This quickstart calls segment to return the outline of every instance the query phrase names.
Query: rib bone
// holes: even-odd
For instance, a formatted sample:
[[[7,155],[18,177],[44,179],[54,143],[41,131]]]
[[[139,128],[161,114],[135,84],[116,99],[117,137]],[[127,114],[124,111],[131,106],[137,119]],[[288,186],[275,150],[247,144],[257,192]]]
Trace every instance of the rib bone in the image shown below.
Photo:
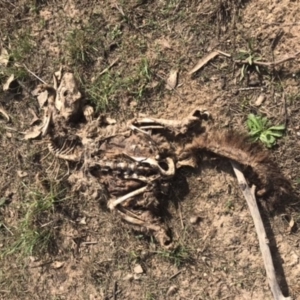
[[[114,200],[115,199],[110,199],[107,204],[108,208],[111,210],[115,209],[116,205],[117,206],[128,199],[143,193],[148,189],[148,186],[145,186],[141,188],[133,191],[125,195]]]

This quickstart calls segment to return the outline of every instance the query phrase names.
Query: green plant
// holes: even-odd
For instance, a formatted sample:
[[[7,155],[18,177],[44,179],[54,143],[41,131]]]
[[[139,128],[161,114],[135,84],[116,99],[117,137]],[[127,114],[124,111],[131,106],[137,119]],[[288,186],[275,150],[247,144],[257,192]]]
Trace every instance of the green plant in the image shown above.
[[[96,28],[94,28],[91,23],[89,26],[84,27],[80,29],[75,29],[69,33],[66,37],[65,49],[67,54],[67,60],[74,65],[85,66],[91,63],[95,62],[102,48],[104,48],[102,40],[97,34]]]
[[[22,205],[20,214],[24,213],[21,218],[17,228],[13,229],[13,240],[11,244],[7,246],[1,254],[4,256],[19,253],[25,255],[31,255],[34,253],[41,253],[46,250],[47,250],[54,238],[54,232],[52,226],[47,226],[52,223],[54,207],[57,202],[65,200],[62,194],[65,190],[58,190],[58,186],[53,186],[47,194],[43,194],[34,190],[30,190],[25,186],[28,191],[27,196]]]
[[[282,137],[283,135],[283,131],[285,130],[285,126],[283,125],[271,126],[270,122],[266,117],[258,116],[249,113],[247,121],[247,126],[249,131],[249,135],[252,137],[254,141],[258,141],[259,140],[263,143],[269,148],[273,147],[276,143],[277,139]]]
[[[131,74],[127,76],[122,74],[122,72],[114,72],[114,70],[110,70],[95,77],[93,82],[87,82],[85,90],[91,102],[95,104],[97,111],[103,112],[109,110],[118,110],[120,103],[120,98],[123,97],[123,98],[127,97],[133,99],[140,104],[146,98],[145,95],[147,91],[147,87],[152,78],[150,67],[147,59],[143,58],[138,64],[131,69]]]
[[[249,41],[248,44],[247,50],[240,50],[237,55],[237,59],[242,62],[242,64],[240,72],[241,73],[240,80],[241,81],[244,79],[248,71],[252,68],[258,73],[260,73],[260,69],[258,65],[256,64],[255,63],[260,60],[261,60],[261,58],[253,47],[253,45],[251,41]]]
[[[26,61],[31,54],[32,56],[32,50],[35,46],[34,41],[29,31],[25,30],[21,32],[20,32],[16,39],[12,40],[11,43],[12,50],[11,51],[10,56],[13,61],[19,63]]]
[[[169,250],[160,251],[156,252],[164,258],[170,261],[176,265],[177,267],[181,266],[184,262],[186,262],[190,260],[190,254],[188,250],[185,246],[180,245],[175,248],[175,249],[168,251]]]

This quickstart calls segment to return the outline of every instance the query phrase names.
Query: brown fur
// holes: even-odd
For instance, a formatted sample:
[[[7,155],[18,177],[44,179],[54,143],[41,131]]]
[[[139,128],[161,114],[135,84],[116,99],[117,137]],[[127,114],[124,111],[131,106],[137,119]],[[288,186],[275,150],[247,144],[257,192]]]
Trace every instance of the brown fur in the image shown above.
[[[245,166],[250,166],[259,178],[263,189],[259,190],[257,194],[261,196],[265,193],[273,192],[276,193],[276,198],[280,199],[282,195],[291,194],[291,186],[288,180],[280,173],[279,169],[270,157],[271,153],[264,149],[258,143],[250,143],[249,139],[235,133],[226,131],[210,131],[210,132],[194,138],[192,142],[188,144],[184,147],[184,151],[188,152],[192,151],[194,152],[200,149],[203,149],[221,156],[235,161]]]

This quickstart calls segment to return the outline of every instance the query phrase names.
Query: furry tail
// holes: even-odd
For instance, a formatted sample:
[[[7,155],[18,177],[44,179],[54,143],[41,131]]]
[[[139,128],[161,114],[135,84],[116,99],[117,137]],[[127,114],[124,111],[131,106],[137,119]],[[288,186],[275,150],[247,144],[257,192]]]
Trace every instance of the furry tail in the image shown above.
[[[261,183],[262,187],[263,188],[256,193],[261,196],[266,193],[273,190],[277,192],[286,194],[291,192],[291,186],[287,179],[285,179],[274,162],[270,158],[270,153],[268,152],[256,143],[250,143],[249,139],[231,132],[213,132],[215,131],[195,137],[193,141],[185,146],[185,151],[195,151],[200,149],[204,149],[218,155],[235,161],[245,166],[250,166],[258,178]]]

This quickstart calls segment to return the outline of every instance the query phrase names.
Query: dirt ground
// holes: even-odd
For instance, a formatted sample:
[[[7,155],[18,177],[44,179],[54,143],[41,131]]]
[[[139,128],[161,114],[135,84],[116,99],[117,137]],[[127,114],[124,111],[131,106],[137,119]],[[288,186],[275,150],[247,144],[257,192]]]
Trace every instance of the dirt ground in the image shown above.
[[[300,1],[231,0],[201,1],[170,0],[166,1],[128,0],[80,1],[30,0],[0,1],[0,86],[0,104],[11,116],[10,123],[0,114],[0,264],[0,299],[7,299],[230,299],[272,299],[252,219],[229,162],[222,158],[201,152],[201,164],[197,170],[185,169],[180,171],[172,184],[165,221],[171,229],[175,247],[171,250],[163,249],[150,237],[135,231],[97,201],[86,195],[73,195],[64,181],[56,179],[51,157],[47,156],[47,145],[43,140],[24,140],[22,132],[29,128],[32,117],[29,108],[41,116],[38,104],[30,92],[41,82],[32,73],[47,83],[52,83],[52,74],[61,67],[77,76],[83,97],[100,112],[122,121],[139,112],[166,118],[178,118],[198,107],[205,107],[212,113],[216,127],[235,130],[247,134],[246,120],[249,113],[266,115],[274,124],[286,124],[287,130],[276,146],[268,151],[283,173],[292,183],[296,197],[300,197],[300,121],[299,117],[300,103],[300,56],[283,63],[259,66],[259,74],[251,66],[243,73],[245,65],[234,62],[243,50],[271,63],[293,55],[300,50]],[[284,294],[300,300],[300,236],[298,228],[300,221],[300,201],[291,202],[287,198],[283,210],[267,211],[262,208],[262,213],[269,238],[279,283]],[[200,59],[217,49],[232,56],[220,55],[192,75],[187,74]],[[165,89],[166,81],[171,70],[179,70],[177,87],[171,90]],[[5,92],[2,88],[13,73],[18,83]],[[7,50],[9,62],[3,62],[3,49]],[[265,97],[261,105],[254,105],[260,95]],[[199,217],[198,224],[191,223],[191,217]]]

